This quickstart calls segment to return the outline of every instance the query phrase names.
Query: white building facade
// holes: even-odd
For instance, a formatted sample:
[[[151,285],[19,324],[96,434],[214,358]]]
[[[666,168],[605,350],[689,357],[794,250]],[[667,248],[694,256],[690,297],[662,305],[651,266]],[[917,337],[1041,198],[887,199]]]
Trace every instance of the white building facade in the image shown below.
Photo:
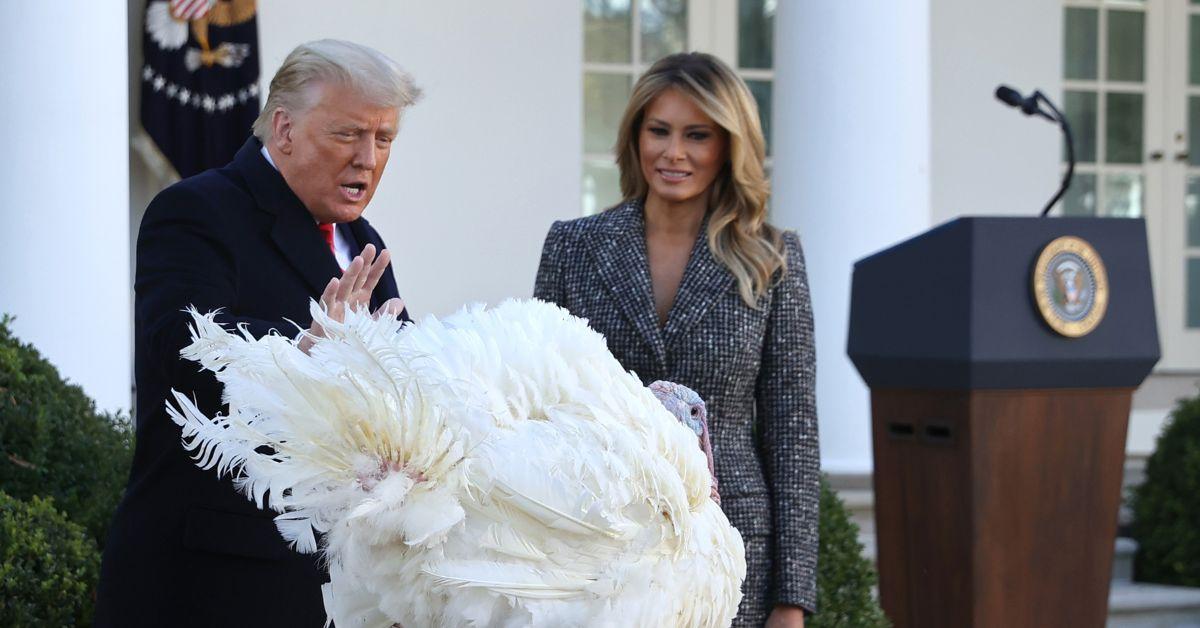
[[[1151,230],[1163,340],[1170,356],[1136,396],[1128,450],[1145,455],[1175,397],[1195,393],[1200,351],[1188,353],[1200,326],[1189,327],[1189,304],[1200,298],[1200,242],[1168,240],[1193,228],[1184,191],[1191,182],[1186,146],[1155,146],[1185,125],[1190,83],[1163,97],[1160,78],[1189,54],[1188,44],[1149,45],[1158,32],[1188,22],[1189,4],[1122,3],[1119,9],[1142,14],[1143,81],[1106,79],[1101,61],[1095,79],[1067,78],[1078,55],[1063,55],[1068,41],[1088,44],[1090,10],[1095,12],[1095,57],[1105,59],[1128,47],[1131,19],[1098,0],[907,0],[903,3],[718,0],[618,1],[515,0],[511,2],[361,0],[334,5],[318,0],[259,0],[258,15],[264,87],[291,47],[324,36],[354,40],[386,52],[415,76],[426,97],[408,113],[383,181],[366,215],[392,248],[399,287],[414,315],[445,314],[468,302],[530,296],[543,238],[551,222],[599,209],[612,198],[613,175],[604,141],[630,82],[657,54],[683,48],[710,51],[736,66],[769,111],[774,223],[799,231],[806,251],[817,325],[818,391],[823,466],[833,473],[867,474],[871,468],[868,394],[845,354],[851,266],[855,260],[959,215],[1034,215],[1058,186],[1061,153],[1058,129],[1001,105],[992,95],[998,83],[1075,100],[1071,115],[1087,115],[1088,92],[1096,95],[1092,142],[1141,124],[1141,163],[1105,162],[1103,149],[1081,168],[1091,187],[1071,198],[1074,207],[1105,215],[1108,199],[1130,198],[1133,180]],[[44,2],[0,8],[5,81],[0,128],[12,159],[2,173],[0,311],[16,314],[15,332],[36,346],[107,409],[130,408],[132,238],[145,203],[170,179],[130,145],[141,141],[136,117],[143,2],[131,0],[125,21],[113,6],[68,10]],[[1142,117],[1133,120],[1108,93],[1142,93]],[[610,43],[598,53],[587,42],[600,36]],[[1169,153],[1159,162],[1148,157],[1154,149]]]

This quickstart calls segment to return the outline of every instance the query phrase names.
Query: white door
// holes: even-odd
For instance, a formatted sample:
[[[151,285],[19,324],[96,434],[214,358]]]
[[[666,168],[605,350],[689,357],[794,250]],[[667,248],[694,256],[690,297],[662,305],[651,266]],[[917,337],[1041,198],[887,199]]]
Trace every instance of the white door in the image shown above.
[[[1163,0],[1165,7],[1166,41],[1165,82],[1165,130],[1159,139],[1165,151],[1162,167],[1165,171],[1164,204],[1160,211],[1159,262],[1156,278],[1163,350],[1163,368],[1170,370],[1195,370],[1200,367],[1200,3],[1196,0]]]
[[[1200,218],[1196,214],[1200,199],[1200,0],[1066,0],[1064,10],[1064,108],[1076,137],[1077,177],[1064,200],[1063,214],[1121,217],[1146,217],[1163,356],[1158,372],[1200,370]]]

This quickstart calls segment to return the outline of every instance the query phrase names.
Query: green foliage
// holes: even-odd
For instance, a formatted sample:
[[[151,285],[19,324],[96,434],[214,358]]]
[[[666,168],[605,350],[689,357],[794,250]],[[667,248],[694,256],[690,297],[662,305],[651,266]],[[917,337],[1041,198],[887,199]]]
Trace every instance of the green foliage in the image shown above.
[[[89,626],[91,621],[93,590],[98,574],[100,556],[95,544],[87,532],[54,509],[52,500],[35,497],[28,502],[14,498],[0,491],[0,625],[16,628],[28,626]]]
[[[30,345],[20,343],[9,330],[10,317],[0,318],[0,489],[17,498],[27,500],[36,495],[53,498],[56,505],[73,521],[83,526],[98,544],[103,545],[106,531],[125,484],[132,455],[132,428],[127,418],[97,412],[94,403],[78,386],[65,382],[54,367]]]
[[[810,628],[852,627],[857,628],[882,628],[890,625],[871,592],[877,581],[874,565],[862,555],[863,547],[858,540],[858,527],[853,521],[841,500],[828,484],[826,478],[822,477],[820,493],[819,547],[817,585],[817,613],[805,623]]]
[[[1145,482],[1134,491],[1132,504],[1134,513],[1133,534],[1139,545],[1135,563],[1135,578],[1141,581],[1195,587],[1200,586],[1200,473],[1200,396],[1180,401],[1158,438],[1155,451],[1147,461]]]

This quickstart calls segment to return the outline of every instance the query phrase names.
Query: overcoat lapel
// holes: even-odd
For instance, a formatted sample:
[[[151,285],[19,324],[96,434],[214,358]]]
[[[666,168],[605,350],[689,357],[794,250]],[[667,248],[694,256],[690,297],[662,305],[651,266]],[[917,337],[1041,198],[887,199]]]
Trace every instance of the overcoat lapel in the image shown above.
[[[338,231],[350,246],[350,253],[352,258],[360,254],[365,244],[370,242],[370,238],[367,235],[363,223],[363,219],[360,218],[352,222],[337,225]]]
[[[607,287],[610,296],[650,348],[661,371],[665,371],[666,353],[662,335],[657,325],[645,245],[644,222],[640,203],[632,202],[603,213],[599,237],[586,239],[589,253],[592,257],[602,283]]]
[[[288,262],[310,287],[312,298],[318,298],[331,278],[341,276],[341,271],[316,225],[311,214],[287,185],[280,173],[267,162],[260,152],[261,144],[252,137],[238,152],[234,161],[235,167],[242,172],[259,207],[275,216],[275,221],[271,229],[271,238]]]

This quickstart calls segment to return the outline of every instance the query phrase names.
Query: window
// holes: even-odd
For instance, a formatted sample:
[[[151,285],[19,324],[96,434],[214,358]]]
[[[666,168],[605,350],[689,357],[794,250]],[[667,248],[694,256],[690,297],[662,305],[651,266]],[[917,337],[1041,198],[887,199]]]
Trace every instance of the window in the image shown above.
[[[583,72],[583,107],[582,211],[585,215],[600,211],[620,201],[619,182],[613,152],[619,122],[635,81],[653,62],[665,55],[690,50],[710,52],[736,68],[755,96],[770,150],[773,70],[773,28],[776,0],[583,0],[584,55]]]

